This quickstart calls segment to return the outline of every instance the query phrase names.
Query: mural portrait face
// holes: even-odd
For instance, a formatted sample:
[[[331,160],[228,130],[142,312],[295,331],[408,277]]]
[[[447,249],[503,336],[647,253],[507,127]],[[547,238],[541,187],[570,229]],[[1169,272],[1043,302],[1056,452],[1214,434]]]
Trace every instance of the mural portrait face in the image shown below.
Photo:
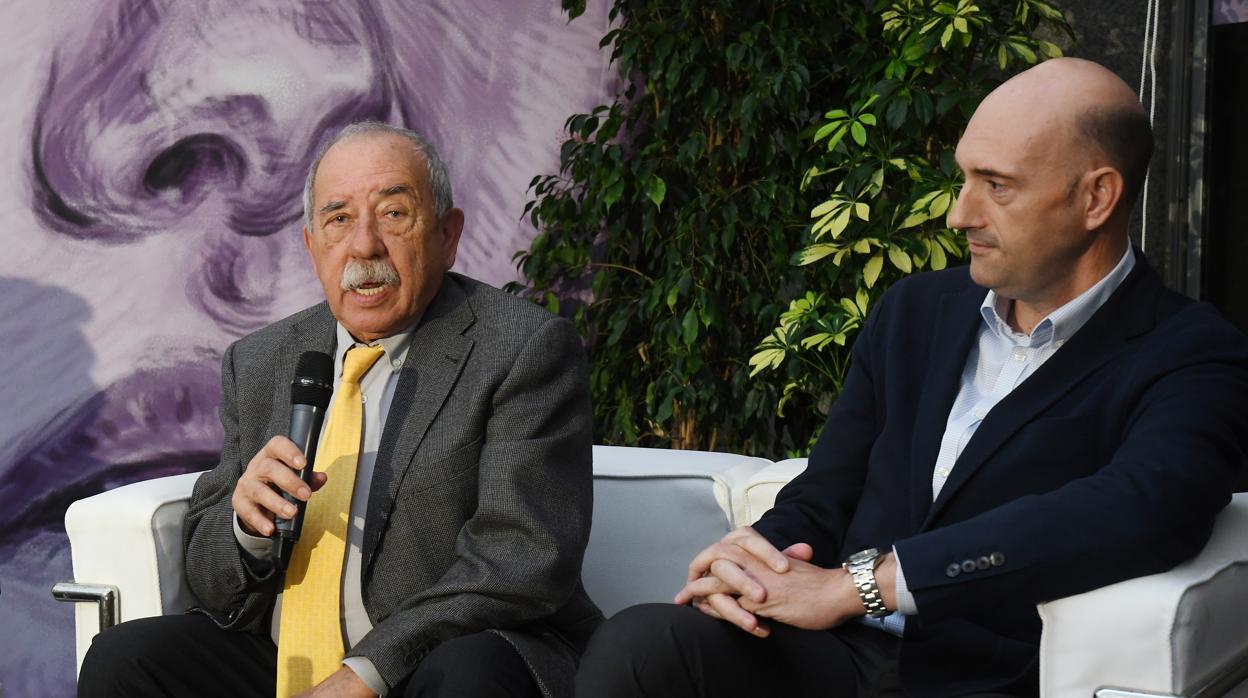
[[[467,216],[455,269],[497,285],[516,277],[510,256],[533,235],[520,221],[528,179],[557,170],[563,120],[606,100],[613,87],[598,41],[607,29],[605,0],[571,24],[549,0],[329,1],[112,0],[90,3],[51,3],[21,0],[0,8],[0,18],[16,35],[5,47],[0,126],[0,236],[0,339],[11,361],[0,410],[0,627],[25,629],[0,635],[0,685],[14,695],[69,695],[73,679],[72,610],[50,600],[50,585],[72,577],[62,522],[65,506],[77,499],[126,482],[213,467],[221,436],[217,417],[220,354],[232,340],[324,298],[303,246],[300,196],[308,165],[321,144],[348,122],[372,119],[410,127],[435,142],[448,164],[458,205]]]

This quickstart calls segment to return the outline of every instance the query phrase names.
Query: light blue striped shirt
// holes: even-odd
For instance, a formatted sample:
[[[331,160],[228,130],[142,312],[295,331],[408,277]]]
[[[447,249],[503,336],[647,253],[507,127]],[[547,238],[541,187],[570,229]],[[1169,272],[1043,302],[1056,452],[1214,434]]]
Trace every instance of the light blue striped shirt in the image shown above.
[[[1133,249],[1129,245],[1113,270],[1085,292],[1053,311],[1039,322],[1029,335],[1014,331],[1006,321],[1012,301],[989,290],[979,310],[983,318],[976,343],[972,346],[962,373],[959,391],[951,409],[933,471],[932,500],[938,496],[961,454],[984,419],[995,405],[1021,384],[1073,337],[1121,284],[1135,265]],[[907,587],[900,558],[897,558],[896,591],[898,611],[881,619],[863,618],[864,622],[899,636],[904,628],[904,616],[918,614],[915,598]]]

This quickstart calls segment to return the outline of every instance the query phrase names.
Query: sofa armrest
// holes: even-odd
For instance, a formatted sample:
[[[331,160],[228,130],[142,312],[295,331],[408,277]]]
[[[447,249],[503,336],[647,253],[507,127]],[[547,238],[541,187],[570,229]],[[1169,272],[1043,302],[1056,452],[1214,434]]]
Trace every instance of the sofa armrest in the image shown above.
[[[1038,606],[1044,626],[1041,644],[1041,690],[1044,697],[1093,696],[1098,689],[1113,688],[1163,695],[1192,696],[1213,683],[1214,689],[1200,695],[1222,695],[1217,680],[1236,686],[1247,672],[1248,622],[1248,494],[1238,494],[1218,518],[1211,539],[1198,556],[1164,573],[1130,580]],[[1101,695],[1130,695],[1106,691]]]
[[[794,458],[772,463],[754,473],[741,488],[738,503],[739,509],[738,516],[741,524],[752,524],[773,507],[778,493],[787,483],[806,469],[807,458]]]
[[[687,568],[694,555],[745,521],[737,520],[735,498],[752,475],[772,463],[765,459],[722,453],[626,447],[593,446],[594,508],[590,539],[582,568],[582,579],[590,596],[608,616],[629,606],[647,602],[670,602],[685,582]]]
[[[66,512],[65,525],[70,542],[74,584],[100,590],[116,589],[116,620],[120,622],[145,617],[183,611],[197,603],[185,582],[182,543],[183,520],[192,488],[201,473],[191,473],[134,483],[73,502]],[[91,604],[79,603],[75,611],[77,662],[79,667],[92,638],[100,631],[100,611]],[[73,596],[73,587],[58,585],[60,596]]]

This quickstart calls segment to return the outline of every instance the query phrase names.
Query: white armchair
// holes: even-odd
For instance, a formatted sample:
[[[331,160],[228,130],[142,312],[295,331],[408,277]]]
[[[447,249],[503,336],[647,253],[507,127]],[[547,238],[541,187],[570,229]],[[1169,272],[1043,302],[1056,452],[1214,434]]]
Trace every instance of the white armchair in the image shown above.
[[[1095,698],[1248,696],[1248,495],[1239,495],[1220,517],[1212,540],[1198,557],[1166,573],[1133,580],[1042,605],[1041,694],[1046,698],[1091,697]],[[731,454],[597,446],[594,450],[595,509],[591,535],[583,567],[584,582],[591,596],[608,615],[637,602],[668,601],[682,585],[687,564],[695,553],[734,527],[752,522],[770,507],[780,487],[805,467],[805,460],[770,461]],[[132,484],[73,503],[66,514],[75,581],[56,585],[52,595],[67,601],[96,601],[78,606],[76,618],[78,664],[99,628],[118,621],[186,610],[195,603],[182,575],[181,522],[197,473]]]

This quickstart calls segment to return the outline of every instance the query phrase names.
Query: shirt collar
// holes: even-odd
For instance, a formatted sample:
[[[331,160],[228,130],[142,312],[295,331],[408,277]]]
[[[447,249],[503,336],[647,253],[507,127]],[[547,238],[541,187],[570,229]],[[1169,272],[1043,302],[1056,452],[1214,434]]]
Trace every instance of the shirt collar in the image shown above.
[[[1072,337],[1108,299],[1121,284],[1136,264],[1132,247],[1129,243],[1123,255],[1109,274],[1078,296],[1050,313],[1037,324],[1030,336],[1014,331],[1005,319],[1011,300],[997,295],[992,289],[988,291],[980,308],[981,315],[989,329],[1000,337],[1024,346],[1037,347],[1053,342],[1059,347]]]
[[[419,316],[413,323],[402,332],[367,343],[357,342],[340,322],[336,324],[336,345],[338,349],[335,358],[335,366],[337,375],[341,375],[345,355],[348,350],[356,346],[378,346],[382,348],[385,356],[395,370],[402,366],[406,358],[414,331],[420,320]]]

